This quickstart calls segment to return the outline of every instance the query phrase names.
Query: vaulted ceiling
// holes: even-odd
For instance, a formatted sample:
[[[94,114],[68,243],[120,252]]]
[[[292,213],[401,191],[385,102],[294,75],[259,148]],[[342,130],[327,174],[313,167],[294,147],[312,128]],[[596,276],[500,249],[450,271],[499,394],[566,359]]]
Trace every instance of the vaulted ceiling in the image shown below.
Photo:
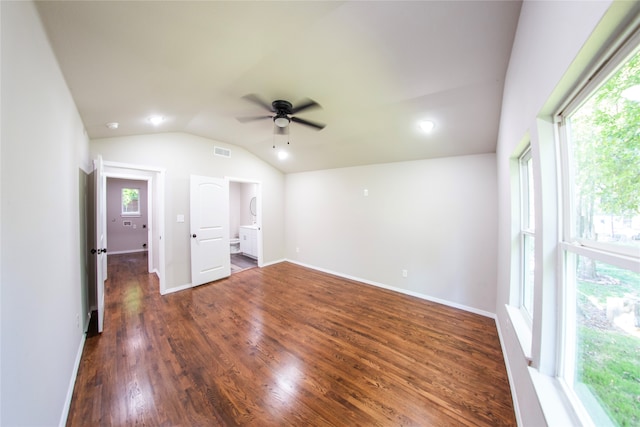
[[[38,2],[38,8],[55,53],[90,138],[98,138],[175,131],[190,133],[243,147],[285,173],[359,165],[495,152],[504,79],[519,15],[520,1],[311,1],[289,2],[249,1],[134,1]],[[302,111],[298,117],[327,124],[321,132],[295,123],[290,124],[289,145],[276,138],[278,148],[274,150],[274,123],[269,119],[241,124],[237,117],[269,114],[242,96],[253,93],[268,102],[281,98],[297,104],[310,97],[323,107]],[[436,127],[428,134],[418,129],[419,120],[432,120]],[[291,156],[281,161],[276,155],[283,142]],[[156,113],[166,120],[155,128],[147,119]],[[117,130],[105,127],[109,122],[119,122]]]

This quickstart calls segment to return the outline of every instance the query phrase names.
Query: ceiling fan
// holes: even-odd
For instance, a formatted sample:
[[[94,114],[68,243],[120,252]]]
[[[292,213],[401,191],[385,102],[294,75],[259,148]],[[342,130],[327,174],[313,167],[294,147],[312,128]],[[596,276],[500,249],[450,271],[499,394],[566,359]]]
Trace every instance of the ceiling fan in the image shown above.
[[[296,114],[304,110],[315,108],[322,108],[319,104],[310,99],[305,99],[302,103],[295,107],[288,101],[284,100],[275,100],[270,105],[255,94],[244,95],[243,98],[258,105],[274,114],[272,115],[267,115],[244,117],[238,117],[237,120],[243,123],[265,119],[272,119],[275,125],[274,130],[276,134],[288,134],[288,127],[291,122],[298,123],[312,128],[316,130],[321,130],[327,125],[320,123],[311,121],[294,116]]]

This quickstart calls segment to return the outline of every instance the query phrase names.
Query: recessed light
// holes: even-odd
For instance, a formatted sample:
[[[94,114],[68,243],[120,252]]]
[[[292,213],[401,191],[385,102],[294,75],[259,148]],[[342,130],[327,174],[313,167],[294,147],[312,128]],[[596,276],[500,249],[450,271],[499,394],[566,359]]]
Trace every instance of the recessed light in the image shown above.
[[[162,116],[152,116],[148,118],[150,119],[149,120],[152,124],[157,126],[163,122],[164,122],[164,117]]]
[[[429,120],[424,120],[419,123],[419,125],[420,129],[425,132],[429,133],[430,132],[434,129],[435,125],[434,122],[433,122]]]
[[[119,127],[119,123],[117,122],[109,122],[108,124],[107,122],[105,126],[109,129],[114,130],[118,128]]]
[[[289,155],[286,151],[282,150],[281,149],[278,153],[278,158],[281,160],[285,160]]]

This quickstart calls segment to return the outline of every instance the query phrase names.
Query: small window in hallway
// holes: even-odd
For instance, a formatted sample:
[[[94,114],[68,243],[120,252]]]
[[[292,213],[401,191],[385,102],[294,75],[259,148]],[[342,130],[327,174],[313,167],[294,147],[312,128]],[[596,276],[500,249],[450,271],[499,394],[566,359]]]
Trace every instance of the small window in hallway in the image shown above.
[[[136,188],[122,188],[122,210],[121,212],[123,216],[129,216],[140,215],[140,211],[139,194],[140,190]]]

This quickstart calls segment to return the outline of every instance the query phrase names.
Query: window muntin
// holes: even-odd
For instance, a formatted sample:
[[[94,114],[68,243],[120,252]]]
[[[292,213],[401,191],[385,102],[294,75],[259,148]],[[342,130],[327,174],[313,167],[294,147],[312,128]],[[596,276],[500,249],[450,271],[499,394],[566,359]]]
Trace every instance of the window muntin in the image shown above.
[[[637,46],[635,52],[619,62],[620,67],[602,80],[600,86],[585,93],[582,102],[565,115],[560,117],[563,160],[563,240],[561,244],[564,260],[562,330],[562,354],[559,372],[577,409],[578,414],[584,414],[596,425],[635,425],[640,423],[640,408],[636,399],[640,392],[640,296],[640,99],[633,99],[633,90],[640,90],[640,57]]]
[[[121,205],[122,209],[121,212],[122,216],[140,216],[140,190],[137,188],[122,188],[121,193]]]

